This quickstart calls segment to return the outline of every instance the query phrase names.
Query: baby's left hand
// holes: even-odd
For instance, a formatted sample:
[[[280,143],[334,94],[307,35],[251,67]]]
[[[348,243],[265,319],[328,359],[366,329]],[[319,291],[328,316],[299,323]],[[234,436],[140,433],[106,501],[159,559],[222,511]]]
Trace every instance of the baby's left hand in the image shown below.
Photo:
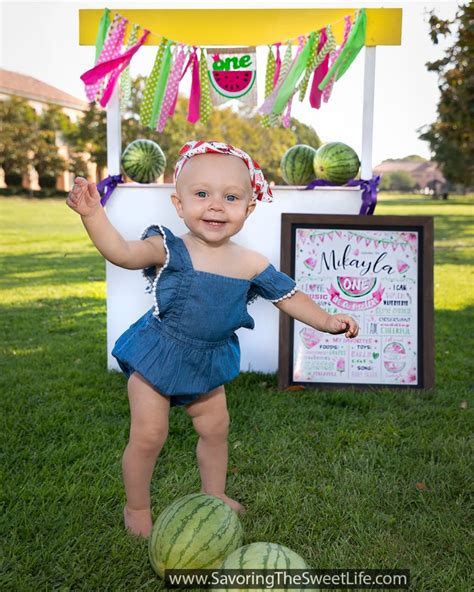
[[[346,338],[353,338],[358,335],[359,327],[357,323],[353,318],[348,315],[344,314],[334,314],[329,317],[326,323],[325,329],[328,333],[335,334],[340,334],[345,333]]]

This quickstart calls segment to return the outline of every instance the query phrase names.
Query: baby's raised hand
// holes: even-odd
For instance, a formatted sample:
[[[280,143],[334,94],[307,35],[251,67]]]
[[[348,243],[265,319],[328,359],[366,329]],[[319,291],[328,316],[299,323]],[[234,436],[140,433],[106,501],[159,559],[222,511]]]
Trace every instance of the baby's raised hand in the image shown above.
[[[66,203],[69,207],[82,216],[87,217],[93,214],[101,207],[100,200],[100,195],[97,190],[95,183],[89,183],[84,177],[76,177],[74,181],[74,185],[67,198]]]
[[[330,315],[327,321],[325,329],[328,333],[335,334],[340,334],[345,333],[346,338],[353,338],[357,336],[359,329],[357,322],[351,317],[345,314],[339,314]]]

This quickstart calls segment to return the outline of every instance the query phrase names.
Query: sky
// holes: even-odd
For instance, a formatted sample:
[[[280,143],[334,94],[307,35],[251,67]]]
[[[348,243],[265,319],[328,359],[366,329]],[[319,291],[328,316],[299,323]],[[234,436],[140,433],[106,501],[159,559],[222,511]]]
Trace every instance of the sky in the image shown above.
[[[433,46],[429,36],[428,13],[432,8],[440,18],[453,18],[456,12],[457,1],[431,2],[418,1],[400,2],[389,0],[382,2],[322,2],[312,1],[286,2],[263,0],[250,2],[216,1],[199,2],[167,1],[122,1],[112,4],[91,0],[82,2],[62,0],[52,2],[44,1],[0,0],[0,67],[35,77],[72,95],[86,100],[80,75],[93,66],[95,48],[78,46],[78,10],[82,8],[224,8],[290,8],[399,7],[403,9],[401,46],[378,46],[376,52],[376,58],[373,162],[374,166],[386,159],[416,154],[430,158],[429,146],[418,139],[417,129],[435,120],[439,93],[436,74],[427,71],[425,63],[442,57],[444,48],[451,44],[452,39]],[[345,142],[361,154],[364,56],[363,50],[345,75],[335,84],[330,100],[319,110],[312,109],[307,99],[304,103],[293,102],[292,115],[315,129],[323,142],[338,141]],[[157,47],[142,47],[132,60],[131,75],[149,75]],[[263,92],[266,51],[264,47],[257,49],[259,92]],[[189,81],[182,90],[189,88]]]

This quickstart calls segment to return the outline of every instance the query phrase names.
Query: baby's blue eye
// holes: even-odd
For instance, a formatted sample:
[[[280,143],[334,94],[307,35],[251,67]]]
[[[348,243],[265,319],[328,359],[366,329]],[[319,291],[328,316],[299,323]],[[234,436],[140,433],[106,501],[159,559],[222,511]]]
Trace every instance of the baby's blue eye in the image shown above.
[[[232,202],[233,202],[239,199],[238,198],[238,197],[234,195],[228,195],[226,196],[227,200],[229,198],[234,198],[229,200]]]
[[[206,192],[204,191],[198,191],[196,195],[200,197],[204,197],[206,196]]]

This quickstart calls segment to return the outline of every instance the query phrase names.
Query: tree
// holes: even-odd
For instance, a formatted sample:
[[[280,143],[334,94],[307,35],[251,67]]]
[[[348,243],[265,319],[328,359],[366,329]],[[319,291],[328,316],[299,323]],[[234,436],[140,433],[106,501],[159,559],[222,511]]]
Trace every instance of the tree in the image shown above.
[[[431,38],[434,44],[438,43],[439,36],[453,35],[453,24],[458,28],[452,45],[448,47],[443,58],[426,64],[429,71],[437,72],[439,76],[440,99],[438,105],[438,116],[435,122],[419,130],[421,139],[428,142],[436,160],[442,167],[444,175],[449,182],[462,184],[466,188],[474,184],[474,68],[471,52],[474,45],[474,9],[472,3],[458,5],[458,11],[454,20],[441,20],[431,10],[429,21]]]
[[[404,191],[413,191],[416,187],[417,183],[409,173],[405,171],[393,171],[393,172],[385,174],[382,177],[380,187],[381,190]]]
[[[0,127],[0,165],[4,171],[7,185],[21,185],[22,176],[27,173],[30,162],[31,150],[34,141],[38,120],[38,116],[33,108],[28,104],[26,100],[12,95],[9,99],[0,102],[0,119],[3,123]]]

